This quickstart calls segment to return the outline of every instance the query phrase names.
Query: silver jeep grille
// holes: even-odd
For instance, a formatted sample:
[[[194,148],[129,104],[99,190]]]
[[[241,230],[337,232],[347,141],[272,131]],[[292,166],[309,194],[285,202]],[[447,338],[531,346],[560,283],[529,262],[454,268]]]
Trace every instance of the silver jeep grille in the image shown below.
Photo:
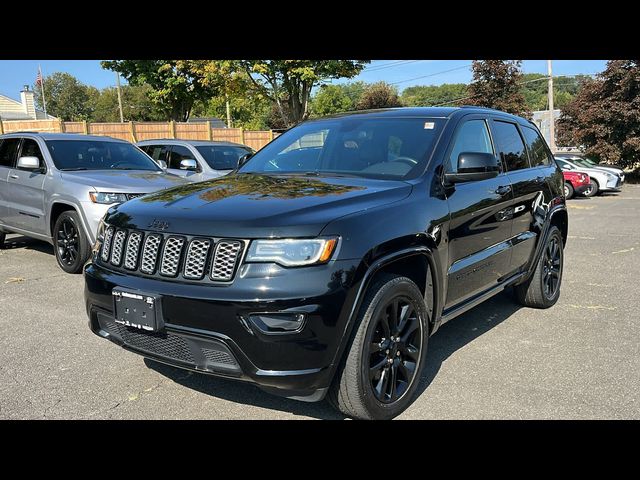
[[[201,279],[204,274],[208,252],[211,244],[210,240],[206,239],[195,239],[190,242],[187,253],[184,271],[184,277],[192,279]]]
[[[102,261],[107,262],[108,261],[110,252],[111,244],[114,232],[114,227],[110,227],[105,231],[103,245],[103,249],[101,255]]]
[[[176,236],[178,235],[122,230],[109,227],[105,231],[103,244],[99,257],[103,264],[144,276],[178,277],[192,281],[229,282],[232,281],[242,258],[246,242],[241,240]]]
[[[161,275],[168,276],[176,276],[178,269],[183,246],[184,244],[184,238],[178,237],[169,237],[166,241],[164,246],[160,271]]]
[[[152,274],[154,273],[159,249],[162,238],[160,235],[149,235],[145,241],[142,259],[142,263],[140,269],[143,273]]]
[[[222,281],[229,281],[233,276],[239,253],[242,247],[242,243],[238,241],[231,241],[223,240],[218,242],[215,249],[214,260],[212,264],[211,275],[211,280]]]
[[[138,255],[139,253],[142,236],[141,232],[131,232],[127,241],[127,245],[125,255],[124,267],[129,270],[135,270],[137,266]]]
[[[119,266],[121,262],[122,258],[123,247],[126,236],[126,232],[123,230],[118,230],[115,234],[113,241],[113,245],[111,255],[111,263],[114,265]]]

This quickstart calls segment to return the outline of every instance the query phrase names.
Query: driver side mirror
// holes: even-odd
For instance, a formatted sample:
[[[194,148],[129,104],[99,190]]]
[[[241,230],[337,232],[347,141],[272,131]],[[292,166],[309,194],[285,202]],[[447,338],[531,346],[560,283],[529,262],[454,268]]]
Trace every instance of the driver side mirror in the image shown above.
[[[247,161],[255,154],[251,152],[249,152],[239,157],[237,167],[238,168],[242,167],[243,165],[247,163]]]
[[[500,163],[497,157],[491,153],[475,152],[461,152],[458,157],[456,173],[445,173],[444,178],[446,184],[453,184],[461,182],[484,180],[496,177],[500,172]]]
[[[42,171],[39,158],[34,156],[23,156],[18,159],[16,167],[21,170],[36,171]]]
[[[194,171],[197,170],[197,165],[198,167],[196,160],[192,159],[185,159],[181,160],[179,169],[182,170]]]
[[[166,162],[167,161],[162,160],[158,160],[158,163],[161,169],[165,170],[169,167],[168,166]]]

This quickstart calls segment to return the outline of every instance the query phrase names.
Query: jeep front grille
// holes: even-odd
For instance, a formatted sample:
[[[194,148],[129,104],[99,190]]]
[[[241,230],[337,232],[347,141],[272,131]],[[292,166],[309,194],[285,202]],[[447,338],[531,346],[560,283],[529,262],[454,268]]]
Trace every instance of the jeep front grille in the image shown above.
[[[118,229],[109,226],[105,232],[103,244],[99,257],[103,265],[143,276],[164,278],[171,277],[188,281],[205,281],[219,283],[229,283],[233,280],[244,253],[247,242],[245,240],[193,237]]]

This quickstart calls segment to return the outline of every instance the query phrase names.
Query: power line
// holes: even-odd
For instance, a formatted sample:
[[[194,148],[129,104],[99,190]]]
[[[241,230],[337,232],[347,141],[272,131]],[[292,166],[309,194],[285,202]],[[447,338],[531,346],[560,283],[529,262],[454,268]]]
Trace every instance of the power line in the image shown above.
[[[472,65],[470,64],[462,66],[434,73],[413,78],[395,82],[389,83],[392,85],[401,84],[399,83],[404,83],[420,79],[432,77],[441,74],[463,69],[468,68]]]
[[[393,63],[382,66],[377,65],[367,69],[362,73],[365,73],[374,72],[385,69],[390,68],[407,65],[411,63],[419,62],[425,60],[402,60],[404,61],[391,62]]]

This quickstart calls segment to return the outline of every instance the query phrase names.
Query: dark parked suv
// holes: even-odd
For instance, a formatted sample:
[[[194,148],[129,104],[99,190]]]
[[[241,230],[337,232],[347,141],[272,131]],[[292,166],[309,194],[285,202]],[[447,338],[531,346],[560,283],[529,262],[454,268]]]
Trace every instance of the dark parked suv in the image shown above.
[[[343,413],[357,418],[380,419],[396,417],[413,402],[425,363],[428,338],[444,323],[508,287],[515,287],[516,298],[527,307],[550,308],[559,297],[568,220],[563,193],[563,176],[536,127],[527,120],[490,109],[464,108],[406,108],[359,112],[304,122],[275,139],[227,177],[165,190],[112,207],[104,217],[90,263],[85,266],[86,305],[91,331],[143,356],[187,369],[253,382],[265,390],[299,400],[316,401],[326,396]]]

